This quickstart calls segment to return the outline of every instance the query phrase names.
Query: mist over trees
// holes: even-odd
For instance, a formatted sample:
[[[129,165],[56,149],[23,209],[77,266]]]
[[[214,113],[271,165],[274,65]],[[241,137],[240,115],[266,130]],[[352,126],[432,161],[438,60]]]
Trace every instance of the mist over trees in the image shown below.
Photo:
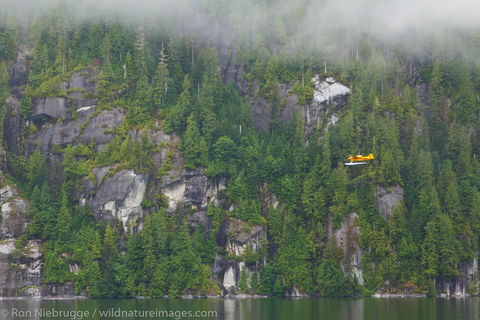
[[[472,17],[479,5],[465,1],[470,11],[440,5],[429,22],[437,21],[448,8],[465,14],[463,23],[448,22],[441,26],[449,31],[440,36],[429,34],[430,40],[409,53],[416,39],[403,41],[399,35],[411,30],[405,26],[390,31],[394,39],[383,42],[388,34],[369,33],[370,27],[353,31],[352,25],[330,24],[328,19],[308,26],[312,19],[308,1],[223,2],[201,1],[194,5],[192,27],[167,19],[155,23],[148,14],[143,21],[122,13],[128,5],[115,0],[118,12],[109,10],[113,3],[106,1],[82,4],[84,10],[98,4],[99,10],[90,16],[60,1],[51,2],[36,14],[18,5],[0,14],[0,108],[3,125],[7,97],[13,93],[9,83],[9,70],[21,46],[31,48],[31,68],[26,85],[19,88],[21,115],[25,121],[32,113],[32,99],[67,95],[60,85],[74,71],[90,68],[97,70],[98,111],[122,106],[127,116],[103,150],[95,151],[94,145],[57,146],[51,151],[63,154],[60,176],[37,149],[31,155],[7,153],[8,178],[17,183],[30,201],[31,224],[17,242],[18,249],[33,238],[44,240],[45,283],[74,281],[76,294],[85,290],[90,297],[179,296],[186,293],[219,294],[218,279],[210,269],[218,254],[257,267],[249,281],[241,269],[239,286],[242,292],[281,296],[295,288],[309,294],[324,296],[368,295],[388,287],[398,290],[411,288],[420,293],[437,294],[438,283],[448,283],[460,275],[460,268],[478,256],[480,225],[479,101],[480,83],[480,34]],[[95,221],[90,208],[80,206],[72,191],[82,177],[91,178],[93,168],[111,165],[160,179],[170,169],[172,154],[157,172],[153,171],[152,154],[158,150],[146,134],[138,142],[127,134],[131,128],[153,129],[159,122],[163,131],[180,135],[185,169],[203,168],[209,178],[227,177],[226,208],[210,204],[206,213],[213,223],[210,231],[187,224],[188,208],[168,215],[163,197],[141,201],[146,213],[142,231],[124,230],[121,222]],[[289,123],[278,117],[284,106],[277,86],[290,82],[301,104],[312,102],[312,75],[330,76],[351,87],[351,93],[335,127],[322,122],[310,136],[307,147],[301,113]],[[222,221],[235,218],[253,226],[267,227],[261,253],[246,252],[241,256],[227,255],[218,238]],[[337,228],[354,211],[357,215],[364,282],[362,286],[351,270],[342,270],[343,254],[328,237],[327,228]],[[273,106],[270,130],[256,131],[248,98],[240,95],[235,83],[225,83],[223,74],[230,63],[241,69],[250,89],[255,81],[260,95]],[[376,205],[377,187],[404,187],[405,198],[396,205],[388,220],[380,214]],[[225,33],[219,43],[230,45],[228,61],[221,66],[216,40],[206,41],[208,32],[225,24],[235,30]],[[347,168],[342,164],[347,154],[373,152],[377,160],[362,168]],[[260,186],[265,183],[282,205],[262,211]],[[419,74],[409,79],[405,59],[415,59]],[[253,24],[235,24],[247,12],[258,13]],[[267,23],[263,19],[285,3],[289,4]],[[362,4],[351,4],[351,8],[340,12],[343,21],[350,17],[349,11]],[[78,263],[80,270],[76,275],[69,271],[69,263]],[[336,12],[330,0],[325,2],[326,12]],[[38,129],[24,126],[24,138]],[[162,9],[163,2],[139,7]],[[356,18],[362,24],[374,11]],[[174,10],[192,3],[183,0]],[[423,30],[413,28],[413,38]],[[401,10],[397,21],[406,14]]]

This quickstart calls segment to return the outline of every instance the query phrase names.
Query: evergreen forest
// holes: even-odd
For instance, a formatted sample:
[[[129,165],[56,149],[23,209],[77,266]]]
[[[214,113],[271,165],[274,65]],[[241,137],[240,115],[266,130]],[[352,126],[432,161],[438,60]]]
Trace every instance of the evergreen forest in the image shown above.
[[[0,11],[0,139],[5,156],[2,172],[2,184],[16,185],[28,203],[28,226],[16,240],[12,266],[21,259],[30,240],[42,241],[44,284],[73,283],[75,294],[111,298],[145,296],[222,295],[224,271],[215,270],[219,260],[239,266],[234,293],[285,296],[296,290],[309,295],[326,297],[369,296],[378,292],[406,292],[436,295],[446,291],[478,257],[480,229],[480,31],[450,30],[421,42],[419,51],[402,42],[386,42],[370,34],[336,29],[321,42],[302,40],[294,24],[307,14],[306,1],[262,26],[234,28],[241,16],[227,15],[215,1],[198,1],[199,10],[236,31],[209,39],[209,31],[184,28],[165,20],[128,21],[115,15],[77,17],[67,3],[57,2],[21,20],[16,12]],[[218,191],[217,200],[203,206],[179,205],[173,210],[168,197],[160,192],[145,192],[141,202],[141,214],[126,225],[119,219],[104,219],[78,198],[86,181],[98,185],[125,169],[148,178],[147,190],[169,177],[178,158],[182,158],[181,172],[199,172],[210,181],[225,181],[225,188]],[[113,138],[100,147],[93,141],[49,146],[48,150],[27,142],[48,127],[81,117],[72,95],[76,89],[62,86],[72,75],[84,72],[95,74],[95,91],[84,92],[83,98],[97,101],[90,120],[104,111],[121,109],[125,116],[118,127],[104,131]],[[345,102],[337,110],[329,109],[321,121],[307,130],[304,108],[314,106],[315,77],[332,78],[350,89]],[[236,220],[247,235],[261,230],[258,246],[246,246],[240,253],[228,249],[225,239],[237,236],[229,227]],[[64,98],[69,109],[69,119],[36,116],[38,100]],[[341,248],[333,235],[350,221],[357,236],[350,245],[362,252],[358,265],[351,264],[352,253]],[[386,216],[379,211],[378,200],[380,188],[387,193],[401,189],[403,196]],[[12,77],[19,52],[27,58],[28,72],[24,82],[16,83]],[[258,127],[253,103],[260,100],[269,107],[267,129]],[[349,154],[374,154],[376,159],[363,166],[344,166]],[[177,139],[175,143],[156,143],[149,133],[158,131]],[[285,119],[286,100],[295,95],[297,101],[291,119]],[[478,278],[467,283],[467,293],[479,294]],[[269,7],[275,0],[245,1],[245,5]],[[11,143],[13,119],[18,119],[18,143]],[[111,168],[100,182],[95,169]],[[155,154],[167,154],[159,167],[155,164]],[[190,223],[200,211],[206,223]],[[16,111],[8,104],[13,96],[19,102]],[[227,72],[237,69],[235,78],[227,81]],[[334,111],[338,121],[328,121]]]

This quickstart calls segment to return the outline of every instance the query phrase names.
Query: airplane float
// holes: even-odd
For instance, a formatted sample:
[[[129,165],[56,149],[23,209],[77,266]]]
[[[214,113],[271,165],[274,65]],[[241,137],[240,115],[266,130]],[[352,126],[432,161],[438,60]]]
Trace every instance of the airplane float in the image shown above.
[[[364,161],[368,161],[373,160],[375,159],[372,153],[371,152],[368,156],[356,155],[350,155],[349,154],[348,159],[350,162],[345,163],[345,165],[350,166],[359,165],[363,165],[368,163]]]

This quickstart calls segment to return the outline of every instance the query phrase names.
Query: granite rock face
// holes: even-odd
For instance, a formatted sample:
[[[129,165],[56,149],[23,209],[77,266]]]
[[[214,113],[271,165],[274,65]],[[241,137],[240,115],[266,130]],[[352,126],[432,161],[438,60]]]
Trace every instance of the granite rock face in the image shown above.
[[[255,126],[258,131],[268,130],[275,117],[282,121],[291,122],[297,112],[303,116],[304,124],[305,138],[306,142],[314,129],[324,125],[332,124],[335,125],[338,120],[338,114],[346,104],[350,89],[334,79],[330,77],[321,77],[317,75],[311,79],[314,85],[313,99],[304,105],[300,105],[298,96],[291,91],[296,83],[279,84],[276,89],[278,99],[281,101],[281,110],[278,110],[276,115],[273,114],[272,103],[257,92],[260,90],[257,80],[253,80],[250,90],[246,91],[247,97],[251,105],[254,116],[254,122]],[[229,76],[237,82],[237,86],[241,94],[245,90],[242,78],[238,76],[233,77],[227,73],[227,76]]]
[[[2,239],[0,242],[0,297],[7,297],[36,296],[41,296],[44,289],[43,259],[42,244],[41,240],[28,240],[25,246],[21,248],[16,247],[17,240],[25,231],[31,220],[28,210],[28,201],[23,198],[21,193],[17,186],[8,184],[4,184],[0,189],[1,216],[0,217],[0,234]],[[0,171],[0,176],[4,174]]]
[[[59,119],[70,120],[73,115],[73,111],[92,106],[96,106],[98,101],[96,87],[96,82],[97,72],[90,69],[82,69],[71,74],[68,80],[60,84],[60,89],[65,91],[69,99],[65,97],[46,97],[38,98],[33,101],[33,108],[29,119],[36,122],[37,126],[42,126],[45,120],[54,119],[54,120]]]
[[[137,174],[132,170],[121,170],[112,175],[108,175],[112,168],[104,167],[106,168],[98,168],[93,171],[96,178],[96,186],[87,178],[82,179],[84,186],[84,193],[79,195],[81,204],[88,203],[92,209],[97,220],[101,219],[108,222],[112,222],[116,219],[120,220],[126,230],[129,222],[137,219],[143,216],[143,211],[141,207],[141,203],[145,194],[147,181],[147,176],[141,174]]]
[[[71,114],[69,107],[67,103],[67,99],[62,97],[54,97],[56,98],[49,97],[44,98],[38,98],[34,100],[33,106],[30,118],[33,120],[41,119],[45,117],[49,117],[55,119],[60,119],[58,118],[66,119],[70,118]]]
[[[394,208],[398,202],[403,200],[404,192],[403,188],[399,185],[393,186],[387,189],[377,184],[377,207],[379,212],[385,219],[389,220],[391,214]]]
[[[0,242],[0,294],[5,297],[28,296],[42,296],[43,278],[44,278],[43,271],[43,254],[41,251],[41,242],[38,240],[30,240],[24,249],[22,256],[14,261],[12,256],[15,251],[15,245],[16,239],[12,238]]]
[[[76,145],[80,143],[87,145],[94,141],[96,149],[110,141],[114,136],[113,130],[119,126],[123,120],[124,116],[124,109],[116,108],[108,110],[103,110],[98,114],[92,117],[96,107],[90,106],[77,110],[77,118],[74,120],[70,120],[46,124],[41,130],[27,137],[27,145],[29,153],[33,152],[33,149],[38,148],[45,156],[51,151],[54,144],[65,148],[69,144]]]
[[[131,169],[118,170],[115,165],[105,167],[93,168],[92,172],[94,179],[86,177],[81,179],[82,187],[75,190],[75,198],[79,199],[80,205],[88,204],[91,208],[97,221],[102,220],[108,222],[121,221],[125,229],[132,223],[142,225],[144,212],[141,206],[143,199],[147,196],[153,203],[161,193],[160,186],[162,180],[166,184],[176,185],[182,177],[183,158],[176,149],[180,139],[175,135],[168,135],[161,131],[140,129],[135,129],[128,133],[133,140],[140,141],[146,135],[151,142],[161,151],[153,154],[152,160],[155,173],[166,161],[168,151],[173,151],[175,155],[172,160],[173,165],[168,174],[160,179],[156,179],[146,174],[138,173]],[[102,142],[107,143],[107,138],[103,142],[100,135],[95,134],[96,130],[105,130],[105,123],[113,127],[118,126],[123,118],[123,110],[119,109],[103,110],[97,117],[90,120],[85,129],[84,133],[91,136],[100,147]],[[193,201],[200,195],[190,188],[188,192],[192,193]],[[168,200],[172,202],[172,210],[175,210],[173,198]],[[89,139],[79,135],[79,141]],[[183,192],[179,197],[183,199]]]
[[[88,106],[96,105],[98,101],[96,88],[96,78],[98,74],[94,71],[90,69],[83,69],[75,72],[71,75],[67,82],[62,85],[67,92],[68,96],[74,100],[76,108],[79,109]]]
[[[237,219],[231,219],[226,223],[225,236],[225,247],[228,254],[236,256],[241,256],[245,253],[247,249],[254,254],[259,254],[262,248],[262,240],[266,234],[266,227],[258,226],[247,227],[246,223]],[[260,265],[248,265],[243,261],[228,261],[223,258],[217,258],[212,272],[224,277],[222,284],[225,294],[229,295],[238,290],[241,270],[245,269],[247,277],[247,283],[250,283],[254,272],[260,270]]]
[[[18,189],[9,185],[4,185],[0,190],[1,215],[0,226],[0,234],[1,238],[14,238],[18,237],[24,233],[25,229],[30,221],[30,217],[28,215],[28,202],[24,199],[20,197],[20,193]]]
[[[28,79],[28,75],[31,62],[29,57],[30,53],[26,47],[22,45],[20,45],[16,61],[13,65],[10,74],[10,86],[15,87],[21,86],[26,84]]]
[[[19,101],[15,96],[11,96],[6,99],[5,103],[6,109],[5,108],[4,129],[4,143],[5,149],[15,154],[19,154],[22,149],[22,139],[23,123],[23,119],[20,113],[19,106]]]
[[[102,110],[99,114],[92,118],[87,123],[83,132],[79,135],[78,140],[79,143],[82,143],[87,145],[93,140],[97,149],[101,146],[107,144],[115,135],[113,131],[115,129],[121,124],[125,116],[125,111],[120,108],[115,108],[108,110]]]
[[[338,120],[338,114],[342,107],[346,105],[348,96],[351,93],[349,88],[330,77],[322,78],[317,75],[312,78],[314,85],[313,101],[305,105],[303,111],[304,124],[306,141],[316,127],[317,128],[322,124],[330,125],[329,124],[335,125]]]
[[[171,178],[165,181],[161,187],[162,193],[169,199],[169,210],[173,212],[179,205],[186,206],[193,206],[200,210],[205,210],[208,205],[211,201],[216,201],[218,192],[226,188],[226,179],[222,178],[212,180],[207,178],[203,173],[201,169],[195,170],[183,170],[180,177],[179,175],[176,180]]]
[[[478,259],[478,256],[475,256],[472,261],[464,265],[460,269],[460,273],[459,277],[445,285],[446,287],[447,296],[462,297],[469,295],[480,295],[480,287]]]
[[[360,284],[363,284],[363,275],[361,265],[361,258],[363,253],[359,243],[360,232],[359,227],[355,224],[355,220],[358,219],[358,214],[354,212],[348,215],[342,222],[340,227],[338,229],[334,229],[330,220],[328,224],[328,238],[334,240],[336,246],[342,249],[343,253],[343,257],[341,265],[344,272],[357,278]]]

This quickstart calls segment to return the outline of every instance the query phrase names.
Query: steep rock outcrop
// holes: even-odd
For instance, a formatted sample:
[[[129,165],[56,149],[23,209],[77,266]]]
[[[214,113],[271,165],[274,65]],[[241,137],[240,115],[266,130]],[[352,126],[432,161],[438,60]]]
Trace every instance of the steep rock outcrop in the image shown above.
[[[96,83],[97,71],[90,69],[82,69],[71,74],[67,81],[60,83],[60,89],[66,91],[68,97],[43,97],[34,99],[31,114],[29,119],[35,122],[40,127],[43,123],[45,119],[59,119],[70,120],[73,116],[72,111],[91,106],[96,106],[98,101],[96,88]]]
[[[141,203],[145,194],[147,182],[147,176],[140,174],[136,174],[134,170],[121,170],[110,176],[109,173],[114,168],[98,168],[93,171],[97,182],[95,186],[88,178],[83,178],[84,191],[79,196],[81,204],[88,203],[92,209],[97,220],[102,220],[111,222],[115,219],[122,221],[124,228],[127,229],[130,221],[134,221],[144,213],[141,207]]]
[[[76,145],[80,143],[87,145],[93,140],[96,150],[110,141],[114,136],[113,130],[119,126],[123,120],[124,116],[124,111],[120,108],[115,108],[107,110],[103,110],[94,116],[95,106],[80,108],[77,112],[77,118],[74,120],[70,120],[46,124],[37,132],[27,137],[26,146],[27,144],[27,153],[32,153],[34,149],[39,148],[44,155],[48,155],[52,150],[54,144],[65,148],[68,144]]]
[[[389,220],[391,214],[394,208],[398,202],[403,200],[404,192],[403,188],[399,185],[397,185],[387,188],[377,185],[377,207],[379,212],[385,219]]]
[[[41,251],[41,242],[38,240],[29,240],[23,251],[23,253],[19,259],[13,260],[12,256],[16,250],[15,245],[16,239],[13,238],[5,240],[0,243],[0,294],[5,297],[28,296],[42,296],[43,278],[43,254]]]
[[[10,74],[10,80],[9,84],[13,87],[18,87],[27,83],[29,68],[30,70],[30,64],[31,62],[29,49],[24,46],[20,45],[16,61],[13,65]]]
[[[38,98],[34,100],[33,107],[31,113],[30,119],[35,121],[40,120],[45,117],[49,117],[55,119],[67,119],[71,117],[71,111],[66,98],[62,97],[48,97],[44,98]]]
[[[260,226],[247,226],[246,222],[233,218],[227,222],[225,233],[226,237],[226,242],[225,246],[227,253],[233,256],[242,257],[248,248],[251,253],[256,254],[260,253],[262,246],[261,242],[266,234],[266,227]],[[238,289],[241,269],[245,268],[247,279],[247,283],[250,283],[253,275],[254,271],[259,269],[259,265],[247,265],[245,261],[233,260],[229,261],[224,258],[216,259],[212,272],[221,275],[223,274],[223,279],[222,284],[226,294],[230,294]]]
[[[23,120],[19,110],[19,101],[15,96],[11,96],[6,99],[5,103],[6,107],[4,117],[4,135],[5,149],[15,154],[20,154],[22,147],[22,142]]]
[[[347,103],[347,98],[350,93],[350,89],[333,78],[329,77],[321,77],[317,75],[310,80],[314,83],[313,100],[304,105],[299,105],[298,96],[291,91],[296,83],[280,84],[277,88],[277,96],[282,102],[282,107],[277,116],[279,120],[291,122],[295,113],[300,112],[303,117],[306,142],[314,129],[329,123],[335,125],[338,120],[338,112]],[[272,110],[272,103],[258,93],[260,89],[256,80],[253,80],[248,94],[254,116],[254,123],[257,130],[261,131],[269,129],[273,117]],[[236,75],[237,87],[243,91],[244,88],[243,78]]]
[[[325,78],[316,75],[311,79],[314,83],[313,101],[305,105],[303,111],[305,133],[306,141],[316,127],[317,129],[322,123],[327,123],[335,125],[338,120],[338,115],[339,109],[343,107],[347,102],[347,98],[350,93],[350,89],[344,85],[338,82],[333,78],[329,77]]]
[[[117,128],[121,124],[123,120],[125,115],[125,111],[121,108],[111,108],[113,109],[102,110],[99,114],[92,118],[88,122],[83,131],[78,137],[78,141],[82,143],[87,144],[92,140],[94,141],[97,149],[101,146],[107,144],[114,136],[113,129]]]
[[[361,265],[362,249],[360,248],[359,241],[360,232],[359,227],[355,225],[355,220],[358,219],[358,214],[354,212],[348,215],[342,222],[340,227],[337,229],[333,229],[331,220],[328,222],[328,240],[333,239],[336,246],[342,249],[343,253],[343,257],[341,265],[343,272],[356,276],[360,284],[363,284],[363,275]]]
[[[172,187],[181,182],[184,172],[178,168],[183,167],[183,160],[176,148],[179,143],[178,135],[168,135],[161,131],[140,129],[135,129],[128,133],[135,141],[140,141],[144,135],[147,135],[151,142],[157,146],[160,151],[153,154],[152,159],[155,173],[163,165],[167,158],[167,151],[172,150],[175,155],[171,160],[173,164],[172,168],[167,175],[159,179],[138,173],[131,169],[118,170],[115,166],[93,168],[92,172],[95,179],[84,177],[81,181],[81,187],[75,189],[75,198],[79,200],[80,205],[88,204],[92,209],[97,220],[103,220],[109,222],[118,219],[122,222],[125,229],[133,222],[141,224],[144,211],[141,206],[142,201],[146,196],[155,202],[161,193],[161,181]],[[84,141],[89,134],[95,142],[97,147],[108,141],[108,138],[102,141],[103,134],[96,135],[94,130],[108,130],[108,126],[115,127],[119,125],[124,115],[122,109],[104,110],[88,122],[84,132],[87,136],[79,135],[76,141]],[[195,202],[200,197],[193,192],[191,202]],[[172,202],[172,212],[175,208],[173,198],[169,200]],[[183,200],[184,193],[181,193],[179,200]]]
[[[472,261],[460,267],[460,274],[458,278],[448,283],[444,284],[445,289],[447,296],[458,297],[464,297],[470,295],[480,295],[479,287],[480,283],[479,275],[478,256],[476,256]]]
[[[199,223],[207,227],[208,221],[206,211],[208,204],[213,201],[217,205],[219,205],[218,194],[225,189],[227,180],[225,178],[209,179],[203,174],[201,169],[195,170],[184,170],[174,180],[172,176],[162,182],[160,189],[162,194],[168,198],[168,205],[167,212],[173,213],[178,208],[186,208],[191,206],[196,209],[196,212],[187,216],[187,221],[193,226]]]
[[[28,201],[23,198],[20,191],[17,186],[9,184],[4,184],[0,189],[0,198],[1,208],[0,235],[2,239],[0,242],[0,296],[5,297],[32,296],[41,296],[44,285],[43,264],[43,254],[41,250],[42,244],[40,240],[29,240],[23,248],[16,249],[17,238],[22,235],[30,222],[31,218],[28,213]]]
[[[28,203],[25,199],[21,198],[19,190],[15,186],[5,185],[0,188],[1,217],[0,226],[0,238],[14,238],[18,237],[24,233],[25,229],[30,221],[30,217],[28,215]]]
[[[249,99],[251,104],[254,117],[254,122],[255,126],[258,131],[269,130],[273,117],[272,103],[260,94],[259,93],[260,88],[257,80],[254,79],[251,90],[251,96]],[[282,108],[279,112],[278,119],[282,121],[291,122],[295,113],[301,111],[302,107],[298,103],[298,97],[294,94],[290,92],[295,83],[291,83],[287,84],[278,84],[277,91],[278,97],[284,102]]]
[[[203,169],[188,170],[183,167],[183,156],[177,149],[180,144],[179,136],[172,136],[167,139],[160,136],[157,139],[164,143],[167,141],[166,147],[162,151],[159,158],[160,166],[164,165],[169,150],[174,157],[169,160],[171,163],[171,168],[161,177],[159,177],[158,186],[158,191],[168,198],[168,212],[172,212],[179,206],[192,206],[203,212],[211,201],[216,201],[218,193],[226,187],[227,180],[223,178],[210,179],[203,174]]]
[[[75,101],[75,105],[77,109],[82,108],[88,106],[96,105],[99,99],[95,97],[97,95],[96,86],[96,79],[98,72],[94,70],[90,69],[83,69],[75,72],[71,74],[68,80],[62,84],[63,89],[67,90],[67,95]]]

